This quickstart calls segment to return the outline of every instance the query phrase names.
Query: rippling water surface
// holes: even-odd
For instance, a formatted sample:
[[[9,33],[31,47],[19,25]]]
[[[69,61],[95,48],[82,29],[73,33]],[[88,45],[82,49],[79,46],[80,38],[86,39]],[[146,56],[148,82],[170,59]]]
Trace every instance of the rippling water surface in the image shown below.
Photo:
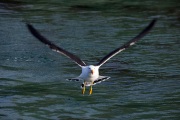
[[[149,0],[145,2],[124,1],[120,0],[115,1],[95,1],[97,2],[79,0],[78,2],[53,0],[52,2],[45,1],[21,1],[11,0],[7,2],[0,2],[0,119],[4,120],[15,119],[72,119],[129,119],[149,119],[178,120],[180,117],[179,113],[180,109],[179,105],[180,103],[180,40],[180,16],[179,6],[176,1],[157,2]],[[93,87],[93,94],[89,96],[87,87],[86,95],[81,95],[80,82],[69,82],[64,79],[75,77],[81,73],[81,69],[69,59],[52,51],[47,47],[35,39],[28,31],[25,24],[28,22],[32,24],[45,36],[58,45],[80,57],[89,64],[95,64],[110,51],[126,42],[139,33],[154,18],[158,18],[158,22],[151,32],[134,46],[127,50],[119,54],[102,66],[100,70],[101,75],[111,76],[111,79]]]

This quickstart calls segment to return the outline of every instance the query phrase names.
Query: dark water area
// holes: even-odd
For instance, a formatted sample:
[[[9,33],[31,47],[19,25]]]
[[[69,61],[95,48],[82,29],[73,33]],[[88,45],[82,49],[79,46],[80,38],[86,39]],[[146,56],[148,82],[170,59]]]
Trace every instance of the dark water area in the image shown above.
[[[56,0],[49,2],[45,0],[29,0],[25,1],[19,0],[0,0],[0,120],[42,120],[51,119],[55,120],[60,119],[103,119],[135,120],[144,119],[179,120],[180,102],[180,11],[180,3],[176,0],[171,0],[161,1],[150,0],[142,2],[138,1],[112,0],[101,0],[93,1],[89,0],[85,1],[81,0],[76,1],[70,0],[68,2],[64,0],[60,1]],[[41,33],[56,44],[73,53],[89,64],[96,64],[103,57],[111,51],[127,42],[145,28],[154,17],[159,19],[153,30],[135,45],[119,54],[114,57],[100,68],[100,75],[110,76],[110,79],[94,86],[92,95],[88,95],[88,87],[85,95],[83,96],[80,88],[81,82],[72,82],[66,81],[66,79],[79,76],[81,69],[69,59],[51,50],[40,42],[30,34],[26,27],[26,23],[30,23],[36,27]]]

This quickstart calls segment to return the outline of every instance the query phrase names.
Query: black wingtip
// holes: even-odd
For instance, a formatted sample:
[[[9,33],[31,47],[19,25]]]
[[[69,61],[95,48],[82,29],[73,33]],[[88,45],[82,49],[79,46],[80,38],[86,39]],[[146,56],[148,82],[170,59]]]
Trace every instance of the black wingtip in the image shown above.
[[[153,27],[156,23],[158,19],[156,18],[154,18],[151,22],[147,28],[148,30],[150,26],[151,29],[152,27],[153,29]]]
[[[145,29],[146,32],[146,30],[150,31],[153,27],[157,21],[157,18],[154,18],[150,23]]]
[[[159,18],[154,18],[153,20],[155,23],[158,19]]]
[[[26,23],[26,25],[31,34],[35,36],[33,37],[35,37],[40,41],[45,44],[51,44],[51,42],[49,41],[38,32],[33,26],[34,25],[29,24],[31,23]]]
[[[33,27],[30,23],[26,23],[26,25],[28,29],[32,34],[34,29]]]
[[[34,30],[33,26],[29,23],[26,23],[26,25],[29,31],[32,33],[33,29]]]
[[[29,23],[25,23],[28,28],[31,27],[31,24]]]
[[[159,19],[155,18],[154,18],[151,23],[153,26],[157,21]]]

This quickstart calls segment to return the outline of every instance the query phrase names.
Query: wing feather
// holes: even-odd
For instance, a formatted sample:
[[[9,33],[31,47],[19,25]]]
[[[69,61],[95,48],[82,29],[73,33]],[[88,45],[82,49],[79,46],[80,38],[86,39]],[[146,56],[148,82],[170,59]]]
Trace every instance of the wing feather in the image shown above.
[[[98,64],[96,65],[99,66],[100,66],[107,62],[107,61],[117,54],[128,48],[133,45],[139,40],[143,37],[152,29],[155,24],[157,20],[158,19],[153,19],[147,27],[135,37],[128,42],[126,43],[122,46],[114,50],[107,55],[103,58],[102,58]]]
[[[80,66],[86,66],[85,62],[84,62],[78,57],[71,53],[56,45],[47,39],[38,32],[31,24],[27,24],[27,26],[32,35],[34,35],[38,40],[47,45],[53,50],[57,52],[66,56],[71,59],[77,64]]]

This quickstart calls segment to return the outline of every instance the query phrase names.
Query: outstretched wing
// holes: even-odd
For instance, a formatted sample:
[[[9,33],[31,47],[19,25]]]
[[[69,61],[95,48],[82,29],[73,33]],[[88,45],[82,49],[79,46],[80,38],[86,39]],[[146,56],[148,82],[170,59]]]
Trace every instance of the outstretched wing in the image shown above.
[[[62,48],[57,46],[57,45],[54,44],[39,33],[32,25],[28,24],[27,25],[27,26],[29,30],[38,40],[47,45],[53,50],[66,56],[71,59],[80,66],[86,66],[85,62],[84,62],[78,57],[67,51]]]
[[[111,52],[103,58],[102,58],[98,64],[97,65],[97,66],[101,66],[102,65],[106,62],[111,58],[122,51],[133,45],[139,40],[147,34],[153,27],[157,20],[155,19],[153,20],[152,20],[150,24],[140,33],[135,37],[133,39],[126,43],[122,46],[118,48]]]

